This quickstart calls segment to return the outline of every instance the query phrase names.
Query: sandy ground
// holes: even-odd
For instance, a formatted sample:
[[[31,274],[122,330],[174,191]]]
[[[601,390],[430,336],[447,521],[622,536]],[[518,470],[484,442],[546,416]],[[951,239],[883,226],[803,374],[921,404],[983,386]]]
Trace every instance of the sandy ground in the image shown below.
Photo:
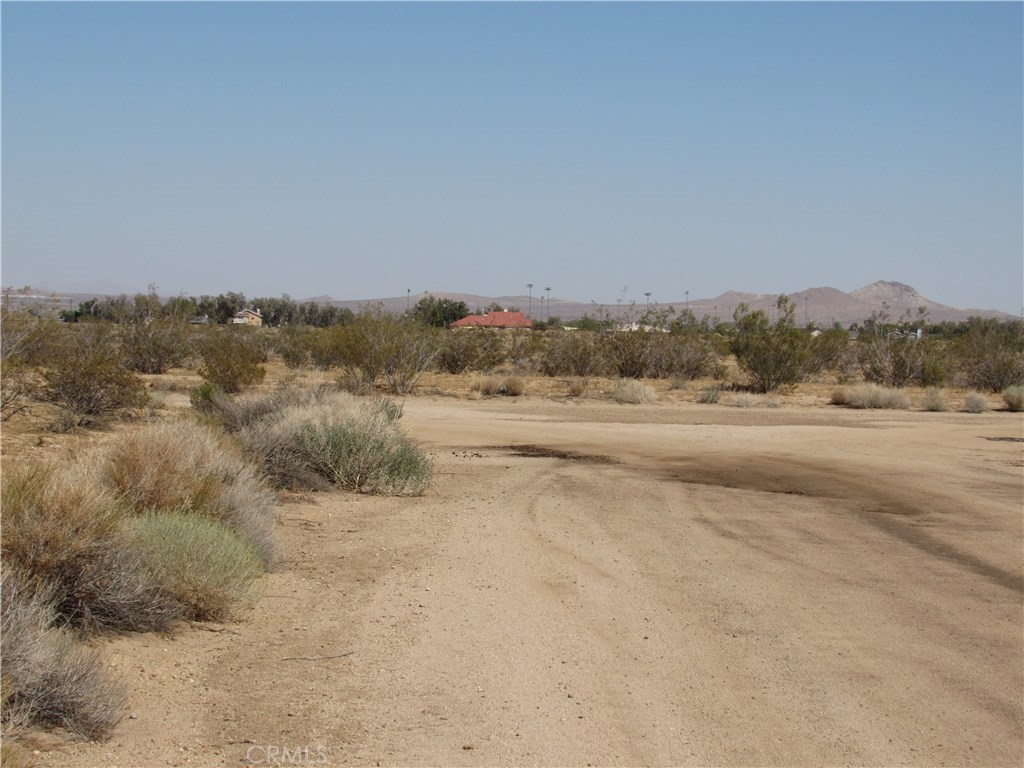
[[[404,425],[435,457],[436,483],[422,499],[388,499],[332,494],[292,500],[282,507],[283,568],[264,579],[262,600],[240,624],[187,628],[172,636],[121,637],[100,642],[130,687],[131,711],[106,744],[84,744],[48,737],[37,745],[42,766],[289,765],[816,765],[1017,766],[1024,761],[1024,425],[1018,413],[847,412],[836,408],[745,409],[676,403],[636,406],[526,398],[475,401],[420,396],[406,401]]]

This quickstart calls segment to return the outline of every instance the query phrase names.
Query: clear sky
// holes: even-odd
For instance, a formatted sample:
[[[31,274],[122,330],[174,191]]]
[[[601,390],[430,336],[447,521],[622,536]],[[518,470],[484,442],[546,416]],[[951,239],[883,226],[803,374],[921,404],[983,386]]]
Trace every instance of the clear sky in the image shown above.
[[[375,298],[429,290],[512,296],[551,285],[552,297],[606,302],[652,294],[652,301],[710,298],[726,290],[774,293],[824,285],[850,291],[879,279],[897,280],[944,304],[1020,313],[1024,297],[1024,3],[387,3],[2,3],[2,283],[139,291],[156,282],[162,294],[240,291],[250,296]]]

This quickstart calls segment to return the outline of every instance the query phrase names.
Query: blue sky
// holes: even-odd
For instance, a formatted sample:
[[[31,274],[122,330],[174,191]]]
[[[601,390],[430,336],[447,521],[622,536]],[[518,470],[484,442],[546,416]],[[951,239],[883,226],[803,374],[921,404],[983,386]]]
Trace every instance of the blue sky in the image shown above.
[[[551,296],[601,303],[652,294],[652,299],[709,298],[727,290],[773,293],[826,285],[849,291],[879,279],[904,281],[942,304],[1020,312],[1024,299],[1024,6],[1020,3],[448,3],[2,3],[2,283],[95,286],[134,292],[156,282],[162,294],[241,291],[250,296],[373,298],[430,290],[497,295],[526,294],[526,283],[552,287]]]

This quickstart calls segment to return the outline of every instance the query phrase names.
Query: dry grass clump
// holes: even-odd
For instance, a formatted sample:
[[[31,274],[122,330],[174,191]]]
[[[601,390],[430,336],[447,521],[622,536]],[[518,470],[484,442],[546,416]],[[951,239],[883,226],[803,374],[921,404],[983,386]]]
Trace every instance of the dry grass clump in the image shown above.
[[[125,540],[122,532],[123,512],[113,494],[98,483],[89,468],[76,464],[64,468],[43,464],[11,468],[5,470],[2,487],[3,531],[2,553],[5,567],[21,573],[21,589],[46,595],[63,621],[80,629],[165,630],[180,614],[175,604],[161,591],[140,553]]]
[[[832,392],[831,399],[831,404],[857,409],[887,409],[904,410],[910,408],[910,402],[908,396],[898,388],[889,388],[874,384],[867,384],[851,387],[839,387]]]
[[[717,386],[711,386],[700,389],[697,395],[696,401],[701,404],[715,404],[719,402],[721,395],[721,387]]]
[[[8,567],[3,576],[0,603],[0,651],[3,660],[2,707],[3,734],[5,738],[26,727],[59,726],[91,739],[105,738],[119,721],[123,713],[125,698],[123,688],[113,679],[99,654],[83,645],[67,630],[58,626],[52,596],[38,589],[27,589]]]
[[[650,385],[635,379],[619,379],[609,396],[616,402],[626,404],[647,404],[655,402],[657,398],[656,390]]]
[[[984,394],[977,392],[968,392],[964,398],[964,411],[971,413],[982,413],[987,412],[990,408],[988,399]]]
[[[195,514],[183,513],[148,514],[134,521],[133,538],[145,553],[157,572],[163,588],[183,609],[189,619],[222,621],[233,617],[238,609],[249,605],[252,585],[261,572],[261,565],[252,549],[244,539],[221,523]]]
[[[761,403],[761,398],[752,393],[739,393],[731,398],[730,405],[741,408],[750,408],[759,406]]]
[[[1012,412],[1019,412],[1024,411],[1024,386],[1011,386],[1003,390],[1002,395],[1003,400],[1008,410]]]
[[[391,495],[417,495],[423,492],[431,479],[431,468],[428,460],[400,430],[396,422],[401,417],[401,407],[389,400],[380,398],[369,402],[343,392],[332,392],[315,403],[288,406],[240,432],[238,436],[246,451],[260,461],[269,477],[279,487],[323,491],[333,486],[364,493]]]
[[[572,397],[584,397],[587,393],[589,389],[589,380],[584,377],[575,377],[566,381],[567,394]]]
[[[923,406],[926,411],[935,412],[947,412],[950,408],[945,392],[941,388],[935,387],[930,387],[926,389]]]
[[[186,421],[155,423],[123,434],[110,445],[100,466],[100,479],[132,512],[139,515],[156,510],[171,510],[204,515],[228,525],[246,540],[267,568],[273,565],[276,549],[274,533],[276,494],[264,484],[257,471],[238,454],[237,449],[208,428]]]
[[[492,377],[486,378],[471,385],[471,391],[478,392],[484,396],[522,396],[526,390],[526,382],[521,378],[516,376],[504,377],[506,378]]]

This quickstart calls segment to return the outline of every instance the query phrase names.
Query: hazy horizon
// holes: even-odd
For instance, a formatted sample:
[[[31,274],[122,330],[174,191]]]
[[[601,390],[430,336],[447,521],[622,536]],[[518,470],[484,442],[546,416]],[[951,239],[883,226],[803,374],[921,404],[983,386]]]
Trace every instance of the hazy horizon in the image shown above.
[[[713,297],[729,290],[776,294],[824,285],[848,292],[879,280],[902,281],[943,305],[1020,313],[1024,296],[1024,8],[1020,3],[643,3],[302,3],[6,3],[2,13],[2,285],[110,285],[106,293],[136,293],[155,282],[163,295],[220,293],[353,300],[444,292],[494,296],[537,295],[550,285],[553,298],[612,305],[621,297],[667,301]]]

